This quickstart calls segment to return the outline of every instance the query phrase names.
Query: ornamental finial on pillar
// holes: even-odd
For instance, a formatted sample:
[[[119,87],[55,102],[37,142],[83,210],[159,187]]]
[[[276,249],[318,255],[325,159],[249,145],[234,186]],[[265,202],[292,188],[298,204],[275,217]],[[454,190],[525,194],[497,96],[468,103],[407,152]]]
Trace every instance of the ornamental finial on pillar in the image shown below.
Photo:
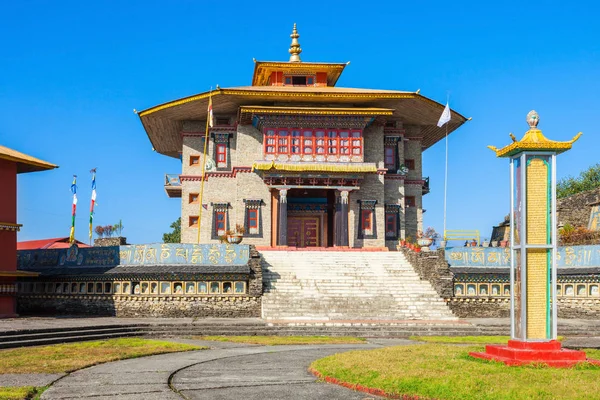
[[[291,45],[289,49],[289,53],[291,54],[289,62],[301,62],[300,56],[299,55],[302,51],[302,50],[298,41],[298,39],[300,36],[297,32],[296,23],[294,23],[292,34],[290,36],[292,39]]]

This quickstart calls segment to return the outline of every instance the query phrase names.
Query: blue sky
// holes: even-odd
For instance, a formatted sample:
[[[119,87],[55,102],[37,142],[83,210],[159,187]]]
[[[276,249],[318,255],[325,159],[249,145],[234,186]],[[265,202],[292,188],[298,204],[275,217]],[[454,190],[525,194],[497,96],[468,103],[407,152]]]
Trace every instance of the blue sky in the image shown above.
[[[600,103],[600,29],[596,19],[600,8],[592,2],[533,3],[513,2],[345,2],[117,1],[86,2],[12,1],[0,5],[0,143],[59,165],[59,170],[19,176],[18,221],[24,225],[18,240],[69,236],[71,199],[69,188],[73,174],[79,175],[79,205],[76,230],[78,239],[87,241],[91,168],[97,167],[98,204],[95,222],[102,225],[122,220],[131,243],[157,242],[180,213],[180,201],[166,197],[163,188],[164,173],[179,173],[180,161],[155,153],[133,109],[140,109],[204,91],[217,84],[222,87],[250,85],[254,59],[287,61],[292,23],[298,22],[303,61],[350,62],[337,86],[412,90],[443,103],[449,93],[452,108],[473,119],[449,137],[448,229],[479,229],[485,238],[508,211],[508,161],[496,158],[486,145],[504,146],[510,142],[509,131],[520,137],[527,129],[525,114],[535,108],[541,116],[540,127],[550,139],[568,140],[581,130],[584,134],[572,151],[558,157],[558,178],[575,174],[599,161],[600,140],[597,125]],[[440,142],[424,153],[424,175],[431,177],[431,193],[424,198],[425,224],[442,231],[444,143]]]

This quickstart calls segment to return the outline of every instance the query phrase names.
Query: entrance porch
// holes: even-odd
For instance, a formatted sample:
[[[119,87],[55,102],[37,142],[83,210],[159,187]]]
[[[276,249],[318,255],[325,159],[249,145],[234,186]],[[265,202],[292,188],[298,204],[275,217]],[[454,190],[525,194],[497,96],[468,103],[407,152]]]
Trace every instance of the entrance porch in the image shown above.
[[[272,246],[286,246],[302,248],[318,247],[322,248],[331,247],[347,247],[349,243],[348,232],[348,204],[349,190],[345,188],[329,188],[295,187],[293,188],[278,188],[272,192],[273,207]]]

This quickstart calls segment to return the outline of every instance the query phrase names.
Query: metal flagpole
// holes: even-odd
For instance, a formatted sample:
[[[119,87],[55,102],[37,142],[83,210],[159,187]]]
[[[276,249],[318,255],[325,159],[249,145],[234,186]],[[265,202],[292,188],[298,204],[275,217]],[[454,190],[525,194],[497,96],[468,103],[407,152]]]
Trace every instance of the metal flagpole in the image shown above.
[[[445,242],[446,229],[447,195],[448,173],[448,123],[446,123],[446,128],[445,143],[446,147],[445,152],[445,170],[444,193],[444,207],[443,226],[443,230],[444,240]]]
[[[201,179],[201,185],[199,197],[199,209],[198,224],[197,243],[200,244],[200,237],[202,216],[203,206],[203,195],[205,176],[207,147],[209,135],[209,125],[212,126],[212,86],[209,93],[209,103],[207,113],[207,117],[204,142],[203,161]]]

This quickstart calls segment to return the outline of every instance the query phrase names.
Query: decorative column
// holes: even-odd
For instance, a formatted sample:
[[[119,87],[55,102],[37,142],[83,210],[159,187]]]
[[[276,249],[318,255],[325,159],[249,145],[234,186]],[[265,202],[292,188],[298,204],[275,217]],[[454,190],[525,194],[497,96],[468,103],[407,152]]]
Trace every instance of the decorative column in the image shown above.
[[[335,219],[336,223],[336,246],[341,246],[345,247],[349,246],[348,221],[348,206],[349,190],[340,190],[339,200],[338,207],[338,212]]]
[[[561,344],[557,340],[557,295],[556,291],[557,273],[556,266],[557,244],[556,194],[556,155],[570,149],[581,133],[567,143],[548,140],[537,127],[540,118],[534,110],[526,115],[530,128],[519,142],[511,133],[513,143],[501,149],[489,146],[500,157],[510,158],[510,235],[511,265],[510,272],[511,294],[511,339],[506,346],[486,346],[486,353],[471,353],[476,357],[501,361],[508,365],[520,365],[530,363],[544,363],[550,366],[561,367],[569,366],[587,360],[584,352],[561,349]]]
[[[278,246],[287,246],[288,243],[287,238],[287,195],[288,189],[279,189],[279,215],[278,222],[279,220],[278,233]]]

